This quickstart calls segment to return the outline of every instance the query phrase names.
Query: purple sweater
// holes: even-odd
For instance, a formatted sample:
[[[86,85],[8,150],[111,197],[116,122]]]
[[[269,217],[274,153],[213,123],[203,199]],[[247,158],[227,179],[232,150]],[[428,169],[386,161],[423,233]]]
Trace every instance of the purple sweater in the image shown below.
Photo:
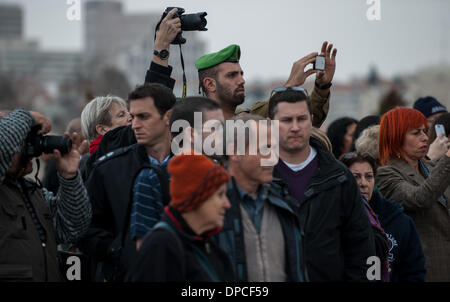
[[[298,208],[303,197],[307,186],[310,180],[316,171],[318,167],[318,156],[316,155],[312,161],[304,168],[298,171],[295,171],[290,168],[280,159],[278,163],[275,168],[288,185],[291,195],[296,199],[294,203]]]

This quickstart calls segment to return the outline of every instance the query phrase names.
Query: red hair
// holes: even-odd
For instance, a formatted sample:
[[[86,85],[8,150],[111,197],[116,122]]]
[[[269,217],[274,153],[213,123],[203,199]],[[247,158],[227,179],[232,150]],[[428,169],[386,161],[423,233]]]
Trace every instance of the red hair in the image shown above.
[[[412,129],[427,125],[426,117],[419,111],[411,108],[403,107],[397,107],[387,112],[381,117],[379,137],[379,156],[381,165],[385,165],[388,159],[396,157],[403,158],[403,154],[402,147],[406,133]]]

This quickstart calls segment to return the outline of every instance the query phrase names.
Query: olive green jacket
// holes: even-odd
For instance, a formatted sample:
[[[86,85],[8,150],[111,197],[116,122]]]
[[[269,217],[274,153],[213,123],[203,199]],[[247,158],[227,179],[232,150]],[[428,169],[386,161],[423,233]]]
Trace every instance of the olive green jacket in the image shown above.
[[[329,106],[330,94],[326,97],[321,97],[317,92],[315,87],[310,96],[311,112],[313,116],[313,126],[317,128],[321,128],[320,127],[326,118],[329,110]],[[236,112],[236,114],[246,112],[253,114],[259,115],[264,117],[268,117],[269,100],[261,101],[254,104],[250,110],[240,110]]]

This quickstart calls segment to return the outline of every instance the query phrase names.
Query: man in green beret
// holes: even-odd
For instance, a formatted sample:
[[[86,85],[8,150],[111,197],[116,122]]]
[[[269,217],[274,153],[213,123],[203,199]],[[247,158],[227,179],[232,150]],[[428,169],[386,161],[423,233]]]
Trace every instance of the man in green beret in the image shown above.
[[[196,60],[195,65],[198,70],[199,80],[199,85],[205,95],[219,103],[224,113],[225,119],[229,119],[236,113],[236,107],[244,102],[245,95],[243,71],[239,64],[239,61],[241,53],[238,45],[233,44],[223,49],[218,52],[205,55]],[[289,77],[284,86],[286,87],[299,86],[303,85],[307,77],[313,74],[316,74],[315,86],[310,96],[311,108],[313,119],[313,126],[320,127],[327,115],[329,107],[330,89],[335,70],[335,57],[338,49],[333,49],[333,45],[325,41],[322,46],[320,55],[325,56],[325,69],[322,71],[318,71],[311,68],[305,71],[307,65],[315,62],[315,58],[319,53],[314,52],[302,58],[294,63]],[[266,117],[268,116],[268,100],[255,104],[248,112]]]
[[[240,47],[234,44],[225,48],[218,52],[205,55],[196,60],[195,65],[198,70],[200,86],[206,96],[218,102],[224,113],[225,119],[230,119],[235,113],[236,107],[244,102],[245,96],[245,91],[244,87],[245,81],[243,77],[243,71],[239,64],[240,54]]]

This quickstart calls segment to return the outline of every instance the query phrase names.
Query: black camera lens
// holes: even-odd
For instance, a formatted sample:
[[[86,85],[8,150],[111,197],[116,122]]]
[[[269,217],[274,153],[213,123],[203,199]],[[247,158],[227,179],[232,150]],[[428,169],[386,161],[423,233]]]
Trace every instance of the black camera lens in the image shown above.
[[[180,16],[181,25],[181,29],[184,31],[203,31],[207,30],[205,28],[207,24],[207,21],[205,17],[208,14],[205,12],[198,12],[200,13],[189,14],[185,14]]]
[[[42,153],[53,153],[53,150],[56,149],[60,151],[62,155],[63,155],[70,152],[72,147],[72,142],[70,138],[66,136],[53,136],[49,135],[47,136],[42,136],[41,139],[41,149]]]

